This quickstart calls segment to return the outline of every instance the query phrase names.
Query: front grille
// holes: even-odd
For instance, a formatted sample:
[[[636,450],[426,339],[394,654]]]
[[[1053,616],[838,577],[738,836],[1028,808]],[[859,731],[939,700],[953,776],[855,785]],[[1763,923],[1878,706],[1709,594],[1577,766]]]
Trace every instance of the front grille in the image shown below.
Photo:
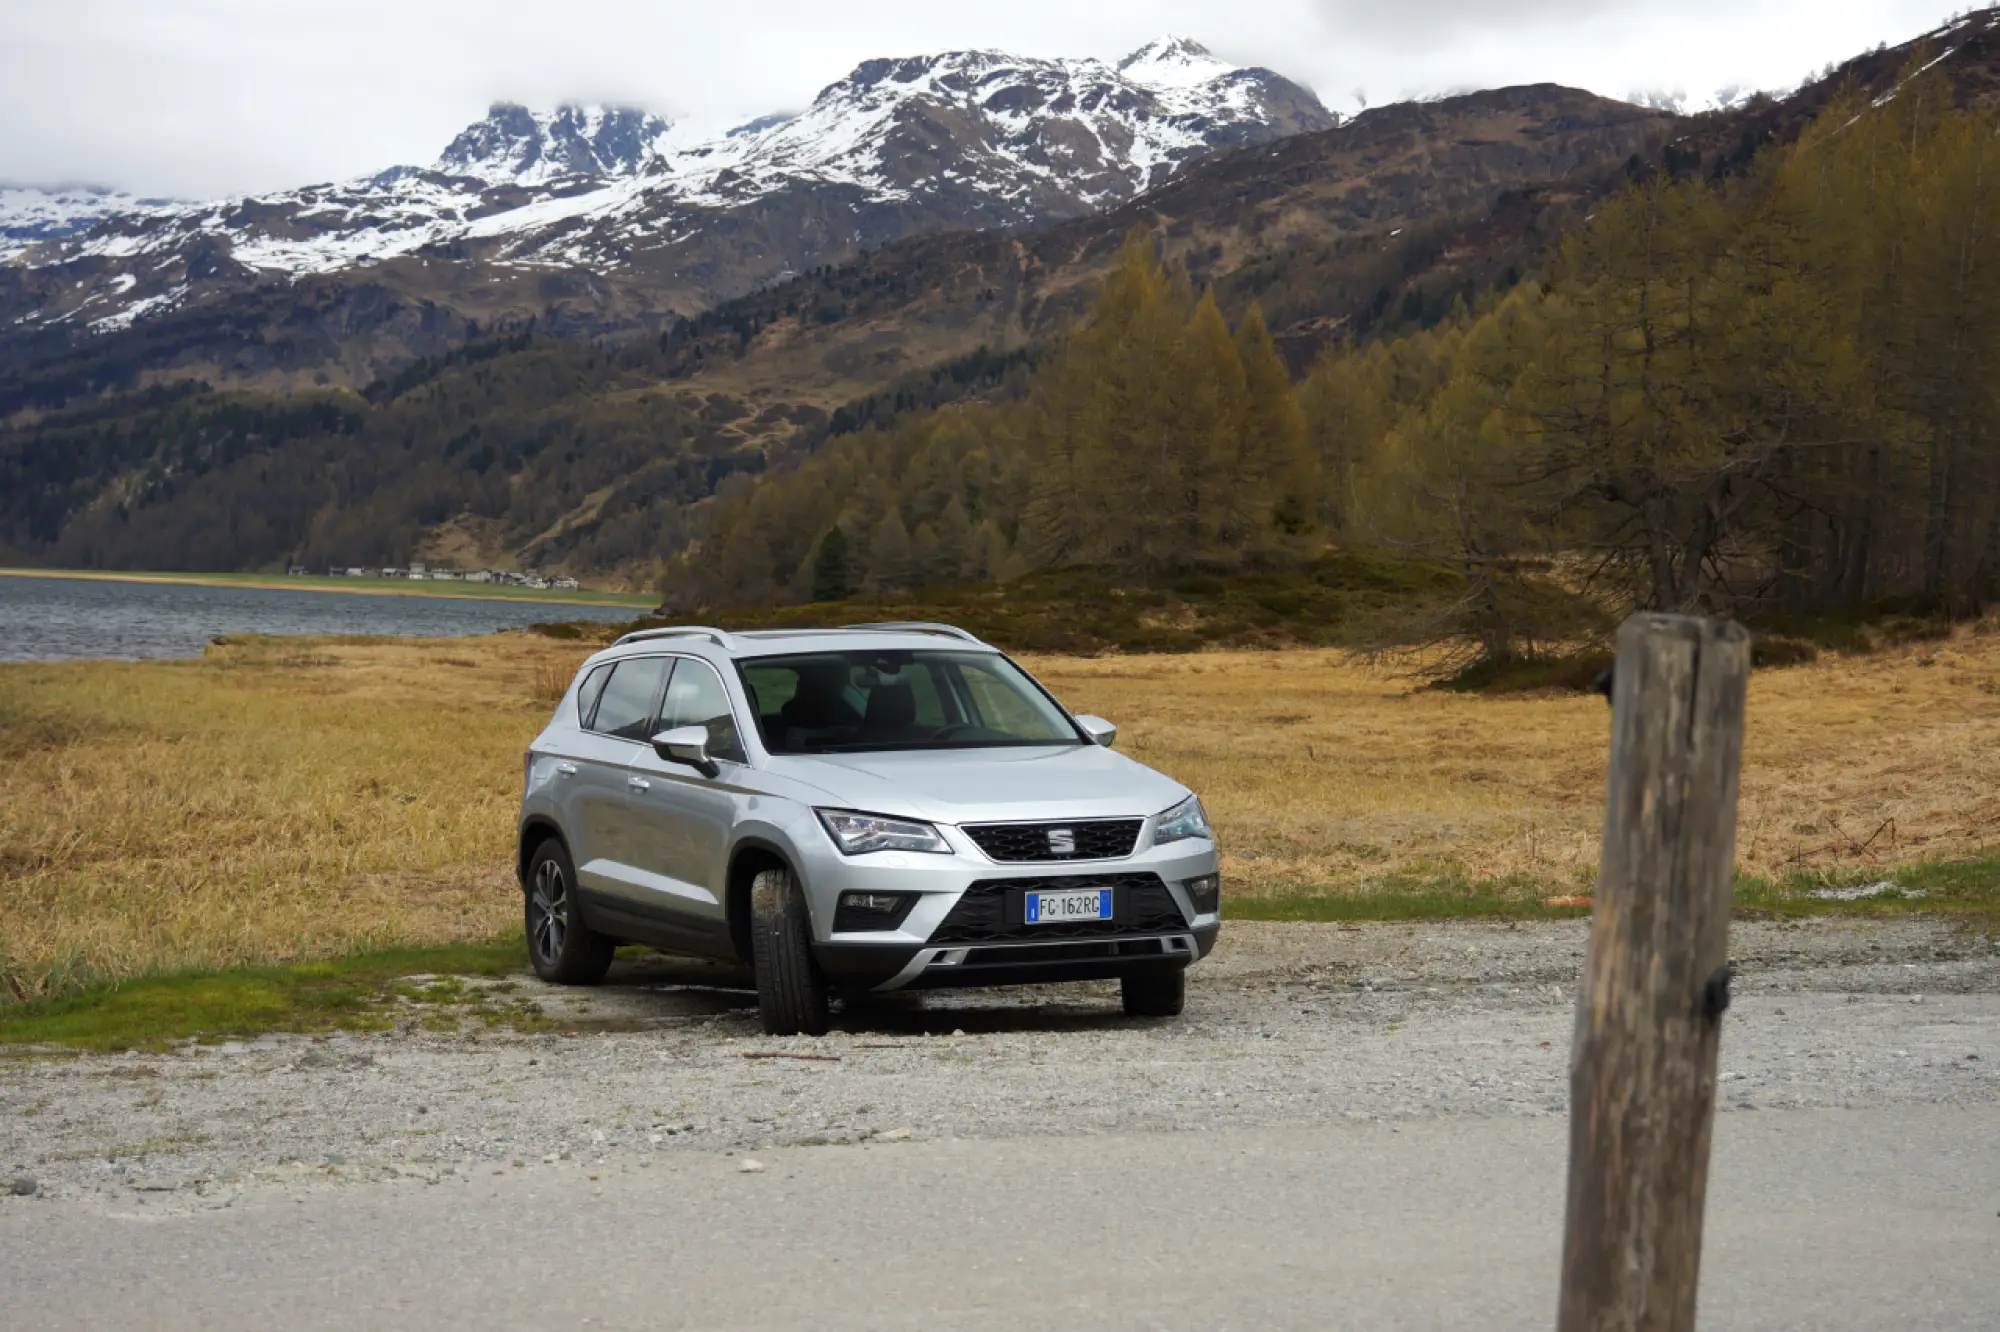
[[[962,829],[989,858],[1001,862],[1039,862],[1125,858],[1131,854],[1143,824],[1142,818],[1061,822],[969,825]]]
[[[1187,923],[1161,878],[1151,874],[1114,874],[989,880],[973,883],[927,940],[930,944],[967,944],[1014,940],[1051,940],[1119,934],[1162,933],[1187,929]],[[1113,919],[1030,926],[1025,923],[1023,894],[1029,890],[1055,890],[1088,887],[1113,889]]]

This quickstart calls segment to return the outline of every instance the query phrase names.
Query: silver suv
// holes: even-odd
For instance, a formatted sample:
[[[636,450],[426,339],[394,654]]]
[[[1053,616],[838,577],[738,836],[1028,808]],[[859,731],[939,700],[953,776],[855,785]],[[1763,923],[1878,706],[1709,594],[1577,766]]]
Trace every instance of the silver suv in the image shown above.
[[[1071,715],[1004,653],[949,625],[884,624],[825,630],[727,632],[699,626],[630,633],[586,662],[526,757],[517,860],[531,960],[543,979],[576,985],[600,982],[620,941],[752,964],[765,1029],[774,1035],[827,1030],[830,993],[1118,978],[1128,1014],[1171,1017],[1183,1009],[1186,966],[1209,952],[1218,932],[1220,887],[1215,843],[1200,802],[1182,785],[1111,750],[1116,728],[1099,718]]]

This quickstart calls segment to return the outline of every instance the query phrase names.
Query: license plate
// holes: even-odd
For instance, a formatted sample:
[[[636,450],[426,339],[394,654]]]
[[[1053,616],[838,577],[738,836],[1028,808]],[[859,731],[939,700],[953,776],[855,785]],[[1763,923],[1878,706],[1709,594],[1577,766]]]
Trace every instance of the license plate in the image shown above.
[[[1108,888],[1049,891],[1030,891],[1025,894],[1025,922],[1029,925],[1112,920],[1112,890]]]

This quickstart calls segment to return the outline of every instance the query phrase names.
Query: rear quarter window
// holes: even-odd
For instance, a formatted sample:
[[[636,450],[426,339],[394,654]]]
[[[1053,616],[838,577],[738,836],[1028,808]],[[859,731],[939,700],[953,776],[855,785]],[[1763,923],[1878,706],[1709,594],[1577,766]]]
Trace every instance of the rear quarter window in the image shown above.
[[[576,693],[577,725],[586,729],[590,726],[593,713],[612,670],[612,663],[606,663],[593,668]]]
[[[624,658],[614,664],[608,683],[603,688],[595,707],[590,730],[641,743],[646,741],[668,665],[668,659],[659,657]]]

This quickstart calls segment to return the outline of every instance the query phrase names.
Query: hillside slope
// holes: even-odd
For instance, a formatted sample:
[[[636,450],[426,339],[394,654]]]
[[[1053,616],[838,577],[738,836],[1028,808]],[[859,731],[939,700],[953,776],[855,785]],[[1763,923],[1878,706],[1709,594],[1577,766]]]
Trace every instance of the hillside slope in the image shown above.
[[[1074,323],[1128,231],[1142,225],[1196,285],[1213,285],[1231,318],[1256,299],[1295,369],[1332,340],[1434,323],[1452,304],[1527,276],[1579,216],[1641,169],[1729,175],[1765,144],[1790,137],[1843,87],[1888,97],[1912,62],[1938,58],[1962,101],[1990,99],[2000,84],[2000,27],[1989,10],[1904,47],[1866,54],[1798,93],[1688,119],[1545,85],[1379,109],[1338,127],[1208,156],[1130,203],[1030,232],[954,232],[907,239],[751,293],[644,338],[565,347],[545,334],[576,335],[575,304],[555,297],[530,336],[495,337],[467,308],[487,289],[479,265],[430,264],[439,281],[463,280],[463,300],[416,302],[378,280],[387,268],[260,287],[230,300],[167,315],[0,372],[0,412],[16,414],[0,437],[0,552],[13,561],[164,566],[199,532],[202,567],[247,567],[309,552],[353,563],[396,562],[427,550],[477,551],[479,561],[645,573],[690,530],[690,512],[728,475],[782,464],[838,431],[904,406],[988,390]],[[342,423],[332,432],[263,393],[173,390],[171,409],[145,393],[59,409],[61,401],[193,377],[220,363],[237,379],[307,388],[332,364],[341,372],[320,395]],[[607,297],[611,278],[554,273],[534,280],[560,295],[576,283]],[[257,517],[217,528],[213,516],[235,508]]]

